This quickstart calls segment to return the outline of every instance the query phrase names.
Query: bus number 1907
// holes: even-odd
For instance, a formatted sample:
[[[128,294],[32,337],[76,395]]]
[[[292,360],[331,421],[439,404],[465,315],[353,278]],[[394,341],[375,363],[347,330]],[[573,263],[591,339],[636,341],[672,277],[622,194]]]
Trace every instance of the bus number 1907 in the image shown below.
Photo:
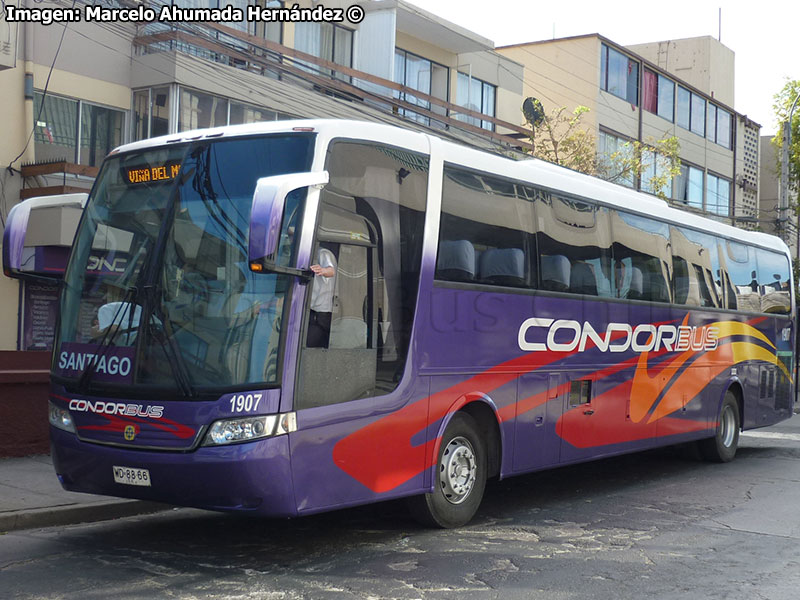
[[[251,412],[257,410],[263,394],[257,393],[255,394],[245,394],[235,395],[230,398],[230,409],[232,413]]]

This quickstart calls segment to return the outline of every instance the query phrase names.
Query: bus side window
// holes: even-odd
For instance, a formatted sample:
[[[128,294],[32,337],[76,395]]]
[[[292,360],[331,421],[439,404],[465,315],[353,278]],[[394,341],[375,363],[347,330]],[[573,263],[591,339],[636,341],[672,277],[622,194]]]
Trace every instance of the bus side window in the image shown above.
[[[537,203],[536,210],[539,227],[537,235],[537,244],[540,255],[541,289],[593,296],[612,297],[616,295],[612,281],[614,277],[611,258],[611,235],[608,209],[582,200],[540,192],[541,201]],[[567,270],[566,289],[562,289],[563,274]],[[567,264],[561,262],[565,257]]]
[[[755,250],[737,242],[726,240],[726,257],[727,269],[735,299],[737,310],[745,312],[761,312],[761,305],[757,275],[757,270],[755,258]]]
[[[626,271],[630,265],[630,275],[621,278],[617,274],[615,295],[618,297],[666,303],[671,301],[672,258],[670,248],[669,225],[634,214],[613,210],[611,214],[611,223],[614,236],[614,245],[612,249],[615,265],[624,265]]]
[[[683,227],[671,226],[670,235],[673,258],[673,303],[704,307],[720,307],[720,297],[711,274],[720,270],[717,240],[714,236]]]
[[[534,211],[531,193],[515,182],[490,175],[446,166],[444,174],[442,210],[435,279],[446,281],[469,282],[490,285],[514,287],[532,287],[535,283],[534,261],[529,258],[535,253],[532,248],[533,242]]]
[[[791,283],[788,259],[784,255],[758,248],[756,252],[758,269],[757,270],[757,279],[761,298],[760,303],[762,312],[784,314],[788,314],[791,309],[790,287]]]

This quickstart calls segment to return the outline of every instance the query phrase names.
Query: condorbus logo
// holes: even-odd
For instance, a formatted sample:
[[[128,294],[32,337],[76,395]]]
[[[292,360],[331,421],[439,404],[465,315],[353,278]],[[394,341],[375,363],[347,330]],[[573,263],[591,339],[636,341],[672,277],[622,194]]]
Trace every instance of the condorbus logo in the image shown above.
[[[88,412],[99,414],[158,419],[162,418],[164,411],[164,406],[118,403],[114,402],[94,401],[78,399],[71,399],[69,405],[69,409],[78,412]]]
[[[642,324],[633,327],[626,323],[609,323],[604,332],[598,333],[588,321],[560,320],[537,318],[529,318],[521,324],[518,334],[518,344],[520,349],[527,352],[536,351],[571,352],[576,350],[583,352],[589,343],[602,352],[625,352],[629,350],[640,353],[663,350],[671,352],[696,351],[712,351],[716,349],[720,332],[717,327],[707,327]],[[547,328],[546,342],[531,342],[527,340],[528,331],[534,328]]]

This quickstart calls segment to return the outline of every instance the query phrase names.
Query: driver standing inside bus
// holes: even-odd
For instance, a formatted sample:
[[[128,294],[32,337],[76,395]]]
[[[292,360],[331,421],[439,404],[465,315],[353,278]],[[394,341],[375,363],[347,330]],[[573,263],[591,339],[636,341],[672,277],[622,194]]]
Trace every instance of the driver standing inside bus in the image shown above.
[[[320,347],[327,348],[329,344],[336,270],[336,260],[334,254],[326,248],[319,248],[318,263],[310,266],[315,275],[312,287],[309,322],[307,340],[307,347]]]

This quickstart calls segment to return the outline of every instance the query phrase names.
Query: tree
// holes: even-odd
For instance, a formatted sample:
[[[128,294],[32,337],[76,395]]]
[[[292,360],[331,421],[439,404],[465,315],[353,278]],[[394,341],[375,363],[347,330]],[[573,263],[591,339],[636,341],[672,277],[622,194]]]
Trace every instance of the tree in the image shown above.
[[[797,192],[800,179],[800,101],[792,114],[791,131],[791,142],[789,150],[788,189],[788,206],[796,217],[796,224],[800,224],[800,203]],[[787,79],[781,91],[775,94],[773,107],[780,127],[778,131],[771,141],[775,149],[776,163],[776,172],[780,177],[782,170],[783,132],[783,124],[788,120],[791,108],[800,93],[800,80],[791,80]],[[794,275],[798,293],[800,293],[800,264],[796,256],[793,262]]]
[[[626,141],[613,148],[598,148],[595,136],[582,126],[581,119],[590,109],[579,104],[570,114],[563,105],[546,112],[538,100],[533,100],[537,117],[532,124],[531,140],[534,147],[532,155],[543,160],[631,187],[637,179],[641,179],[641,188],[663,199],[667,199],[666,191],[672,179],[680,174],[679,141],[674,135],[645,143],[636,140]]]
[[[781,91],[775,94],[773,108],[780,126],[778,131],[771,141],[776,150],[775,154],[777,158],[776,170],[777,174],[781,175],[781,159],[783,147],[783,124],[789,119],[789,112],[794,102],[800,93],[800,80],[788,80]],[[789,203],[797,215],[798,206],[796,190],[800,181],[800,103],[799,101],[792,118],[791,129],[791,144],[789,150],[789,189],[796,192],[790,195]]]

